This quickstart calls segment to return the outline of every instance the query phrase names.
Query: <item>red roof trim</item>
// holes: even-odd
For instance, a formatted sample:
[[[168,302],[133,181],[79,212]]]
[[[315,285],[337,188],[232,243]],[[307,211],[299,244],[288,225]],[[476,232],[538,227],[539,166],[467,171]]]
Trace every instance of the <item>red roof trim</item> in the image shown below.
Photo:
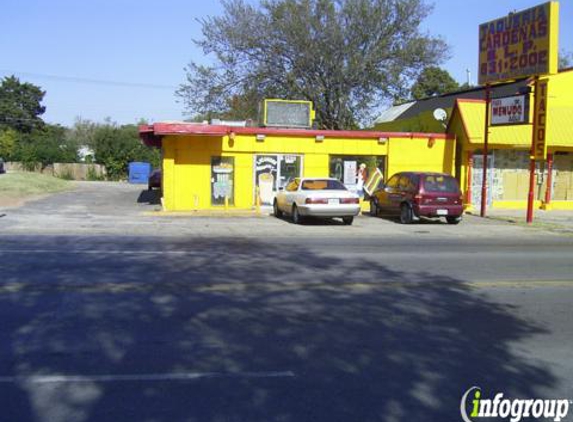
[[[252,135],[263,134],[263,135],[312,137],[321,136],[328,138],[373,139],[395,137],[447,139],[453,139],[453,137],[447,134],[438,133],[390,132],[369,131],[317,130],[293,129],[261,128],[255,127],[239,127],[216,125],[193,124],[179,123],[157,123],[153,125],[146,125],[140,126],[140,134],[153,134],[154,136],[179,135],[218,136],[224,136],[228,135],[232,132],[236,134]]]

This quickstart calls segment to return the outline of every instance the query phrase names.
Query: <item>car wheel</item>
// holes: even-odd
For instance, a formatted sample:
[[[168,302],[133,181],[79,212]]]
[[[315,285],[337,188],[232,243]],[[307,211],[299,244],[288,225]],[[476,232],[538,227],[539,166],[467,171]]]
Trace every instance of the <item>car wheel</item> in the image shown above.
[[[456,225],[460,223],[462,220],[462,216],[455,217],[451,216],[453,217],[446,217],[446,220],[448,224]]]
[[[279,208],[278,205],[278,201],[275,199],[273,203],[273,208],[274,216],[278,218],[281,218],[283,213],[282,212]]]
[[[377,205],[374,199],[371,199],[370,202],[370,215],[375,217],[378,216],[379,212],[378,206]]]
[[[354,218],[353,216],[348,216],[350,217],[343,217],[342,220],[345,225],[352,225]]]
[[[401,205],[400,214],[400,222],[403,224],[410,224],[414,221],[413,215],[413,211],[411,207],[407,204],[403,204]]]
[[[293,205],[292,212],[292,219],[294,224],[300,224],[302,220],[302,218],[296,205]]]

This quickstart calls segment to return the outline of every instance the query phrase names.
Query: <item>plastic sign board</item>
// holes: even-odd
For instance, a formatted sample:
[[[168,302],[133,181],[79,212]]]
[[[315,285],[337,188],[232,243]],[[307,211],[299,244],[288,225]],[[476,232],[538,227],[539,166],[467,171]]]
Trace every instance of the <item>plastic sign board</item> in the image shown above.
[[[548,80],[538,80],[535,89],[536,90],[535,95],[536,101],[534,115],[533,140],[533,158],[536,160],[545,160],[547,156],[546,133],[547,135],[547,109],[548,87]]]
[[[364,190],[370,195],[372,195],[374,191],[378,188],[379,184],[383,181],[383,175],[380,169],[376,168],[376,171],[373,173],[364,186]]]
[[[315,114],[312,106],[312,102],[308,101],[294,101],[270,99],[266,99],[264,102],[263,126],[270,127],[295,128],[310,128],[315,117]]]
[[[523,124],[528,122],[528,102],[525,95],[518,95],[520,96],[515,96],[493,99],[491,102],[491,125],[500,125]]]
[[[558,67],[558,45],[559,3],[552,1],[522,11],[511,13],[507,16],[479,25],[479,84],[495,83],[537,75],[544,75],[557,73]]]

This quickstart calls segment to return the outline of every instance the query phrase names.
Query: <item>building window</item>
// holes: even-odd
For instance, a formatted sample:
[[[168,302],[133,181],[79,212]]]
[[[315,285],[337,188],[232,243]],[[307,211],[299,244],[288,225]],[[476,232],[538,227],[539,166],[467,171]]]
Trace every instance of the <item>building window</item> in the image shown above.
[[[225,205],[225,197],[227,197],[229,205],[234,205],[234,157],[212,157],[211,162],[211,201],[212,205]]]
[[[368,184],[369,180],[377,174],[384,175],[385,169],[385,156],[369,156],[331,155],[329,166],[330,172],[330,176],[339,180],[351,191],[355,192],[362,196],[364,195],[364,186]]]

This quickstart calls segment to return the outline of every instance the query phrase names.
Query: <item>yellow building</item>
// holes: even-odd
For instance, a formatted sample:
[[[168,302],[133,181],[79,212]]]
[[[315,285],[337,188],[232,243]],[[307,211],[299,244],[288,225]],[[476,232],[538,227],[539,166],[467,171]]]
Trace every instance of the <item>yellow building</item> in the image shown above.
[[[395,133],[372,131],[331,131],[288,129],[279,129],[183,123],[157,123],[140,127],[140,135],[145,144],[162,148],[163,205],[166,210],[176,211],[210,209],[224,207],[226,202],[230,208],[251,209],[259,203],[263,206],[271,205],[276,191],[294,177],[337,177],[351,189],[356,187],[357,171],[361,164],[366,164],[368,173],[381,172],[384,178],[402,170],[435,171],[453,174],[455,159],[454,137],[446,134]]]
[[[485,118],[486,111],[483,87],[409,103],[389,109],[375,122],[375,130],[441,132],[455,138],[456,160],[455,173],[466,195],[467,203],[479,206],[481,196]],[[529,185],[529,159],[532,140],[533,102],[533,80],[525,79],[514,82],[492,86],[492,124],[496,116],[501,123],[489,126],[489,139],[488,204],[498,208],[526,208]],[[548,157],[544,163],[538,163],[535,196],[537,206],[549,209],[573,209],[573,68],[548,77],[547,132]],[[513,100],[523,107],[524,122],[510,121],[515,117],[507,107]],[[438,108],[446,109],[448,116],[447,126],[434,119],[432,112]]]

